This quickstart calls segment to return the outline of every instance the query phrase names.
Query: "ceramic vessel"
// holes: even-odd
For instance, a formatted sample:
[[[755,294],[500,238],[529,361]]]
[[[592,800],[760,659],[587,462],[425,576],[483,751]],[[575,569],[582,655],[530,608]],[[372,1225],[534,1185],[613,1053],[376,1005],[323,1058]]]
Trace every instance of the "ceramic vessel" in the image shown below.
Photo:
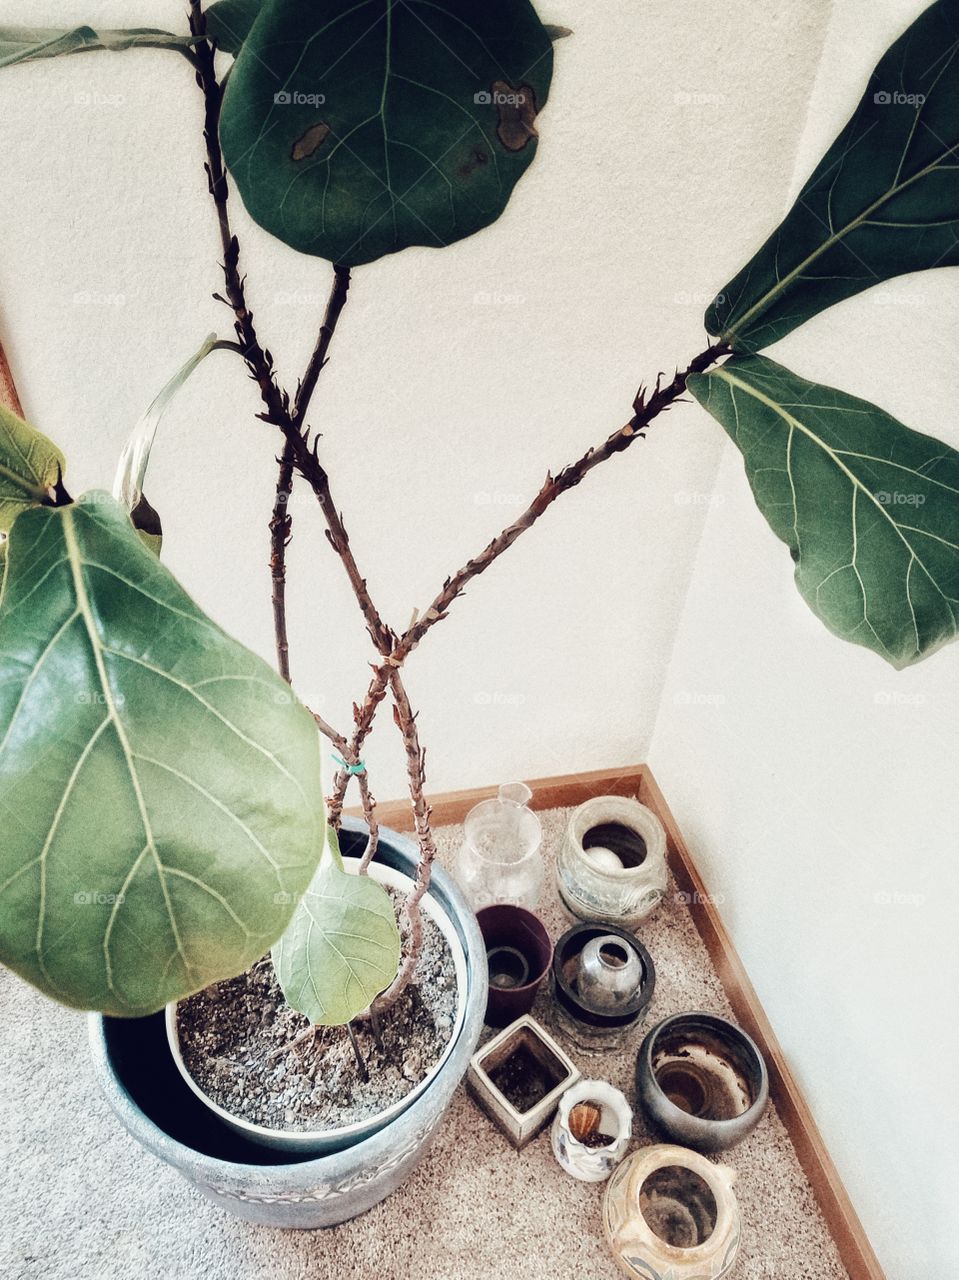
[[[539,905],[545,876],[545,867],[541,851],[542,829],[538,816],[527,807],[533,792],[523,782],[500,785],[497,797],[481,801],[467,813],[463,826],[463,841],[455,857],[454,874],[474,911],[498,903],[514,903],[532,911]]]
[[[645,977],[642,962],[636,949],[625,944],[618,935],[602,934],[590,939],[583,948],[579,958],[577,982],[579,995],[592,1008],[606,1012],[616,1012],[630,1003],[639,992]]]
[[[730,1148],[751,1133],[761,1119],[768,1101],[768,1077],[765,1063],[757,1046],[745,1032],[720,1016],[698,1011],[673,1016],[656,1025],[646,1036],[638,1054],[636,1074],[637,1096],[649,1121],[662,1135],[700,1152],[716,1152]]]
[[[566,1090],[561,1098],[551,1131],[552,1150],[559,1164],[573,1177],[586,1182],[604,1181],[625,1155],[632,1133],[632,1111],[623,1093],[604,1081],[582,1080]],[[600,1146],[597,1141],[606,1136],[611,1140]]]
[[[566,931],[555,945],[553,971],[556,1024],[581,1052],[591,1054],[608,1052],[619,1047],[632,1030],[638,1027],[650,1004],[655,988],[655,969],[651,956],[635,936],[627,930],[604,924],[581,923]],[[614,942],[639,963],[643,975],[640,985],[631,998],[617,1003],[610,1010],[606,991],[597,1003],[590,992],[588,982],[585,990],[580,987],[581,961],[587,947],[602,938],[608,946]]]
[[[553,954],[553,945],[546,927],[536,915],[524,908],[511,904],[497,904],[478,911],[477,920],[486,946],[489,976],[489,993],[485,1020],[489,1026],[503,1027],[531,1009],[540,986],[549,971]]]
[[[254,1143],[273,1147],[301,1157],[338,1151],[354,1145],[390,1123],[426,1092],[454,1048],[466,1014],[467,978],[466,955],[454,924],[432,894],[427,894],[421,904],[424,912],[440,929],[450,950],[456,975],[457,1003],[451,1035],[438,1061],[419,1084],[404,1097],[390,1107],[365,1120],[321,1130],[280,1130],[252,1123],[231,1113],[208,1096],[190,1073],[183,1058],[179,1039],[176,1002],[167,1006],[165,1020],[168,1044],[175,1064],[185,1083],[223,1123]],[[405,896],[412,887],[411,879],[394,868],[374,862],[369,869],[370,877]],[[343,857],[347,871],[355,874],[360,864],[359,857]]]
[[[516,1149],[521,1149],[544,1128],[556,1109],[561,1097],[580,1077],[580,1071],[559,1045],[528,1013],[516,1020],[475,1053],[469,1065],[467,1085],[475,1100],[505,1134]],[[513,1091],[518,1087],[529,1096],[520,1100]]]
[[[571,912],[580,918],[633,928],[652,912],[665,895],[667,885],[666,840],[663,825],[651,810],[630,797],[608,796],[588,800],[571,814],[557,861],[557,878],[560,895]]]
[[[732,1189],[736,1173],[721,1165],[716,1165],[695,1152],[671,1145],[656,1145],[636,1152],[614,1170],[606,1189],[603,1211],[605,1233],[614,1257],[623,1272],[633,1280],[720,1280],[730,1274],[735,1264],[741,1236],[740,1210]]]
[[[481,1032],[487,994],[486,954],[475,918],[452,879],[438,867],[434,869],[430,893],[454,927],[466,958],[465,1014],[456,1041],[428,1088],[403,1112],[360,1141],[336,1153],[307,1159],[257,1144],[226,1126],[186,1085],[169,1053],[163,1013],[144,1019],[119,1019],[90,1015],[90,1031],[95,1072],[109,1103],[132,1135],[152,1153],[173,1166],[212,1202],[244,1219],[280,1227],[315,1228],[335,1225],[368,1210],[404,1183],[427,1150],[469,1062]],[[382,827],[377,860],[407,876],[416,871],[417,845],[410,839]],[[340,842],[345,856],[361,856],[366,841],[365,827],[355,819],[344,818]]]

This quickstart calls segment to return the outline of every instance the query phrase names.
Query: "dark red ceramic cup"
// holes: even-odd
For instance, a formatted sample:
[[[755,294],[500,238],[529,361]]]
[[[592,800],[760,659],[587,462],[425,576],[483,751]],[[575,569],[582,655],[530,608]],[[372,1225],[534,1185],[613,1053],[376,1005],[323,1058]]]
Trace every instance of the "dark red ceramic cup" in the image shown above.
[[[552,964],[553,946],[548,932],[539,917],[525,908],[512,904],[496,904],[479,910],[477,918],[486,948],[490,975],[489,993],[485,1020],[488,1025],[502,1028],[532,1008],[538,989]]]

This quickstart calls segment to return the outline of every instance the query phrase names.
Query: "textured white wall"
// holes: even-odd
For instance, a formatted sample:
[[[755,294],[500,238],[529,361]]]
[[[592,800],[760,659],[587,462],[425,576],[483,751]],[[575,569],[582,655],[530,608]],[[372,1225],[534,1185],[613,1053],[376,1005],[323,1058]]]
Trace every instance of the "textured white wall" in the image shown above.
[[[545,477],[623,422],[639,381],[701,350],[703,305],[783,201],[824,26],[828,0],[729,0],[716,23],[713,8],[688,0],[627,5],[548,2],[542,16],[577,28],[558,48],[553,96],[541,120],[541,152],[499,225],[442,253],[416,249],[360,271],[313,412],[359,560],[388,619],[402,628],[442,581],[520,511]],[[0,325],[27,411],[68,452],[72,490],[109,485],[122,440],[147,402],[209,330],[230,334],[229,314],[209,296],[219,285],[216,236],[202,170],[199,103],[187,63],[164,53],[93,54],[13,69],[0,76],[5,191],[0,207]],[[430,783],[436,789],[632,761],[646,755],[672,635],[720,446],[717,430],[694,408],[663,419],[653,439],[610,463],[561,503],[461,600],[409,663],[408,683],[430,751]],[[267,657],[272,653],[266,532],[277,440],[252,417],[260,405],[234,356],[212,356],[175,407],[156,451],[147,491],[165,519],[167,562],[219,622]],[[343,725],[368,678],[368,641],[310,496],[303,496],[290,558],[292,654],[296,685],[330,718]],[[259,328],[290,383],[309,355],[330,275],[327,264],[299,257],[254,228],[234,201]],[[182,5],[156,0],[2,0],[2,19],[46,24],[165,25],[180,23]],[[406,776],[396,735],[386,722],[369,753],[380,798],[403,795]],[[476,302],[483,293],[513,300]]]
[[[897,674],[875,655],[831,638],[797,595],[788,551],[769,533],[750,496],[739,453],[729,444],[724,455],[678,635],[651,750],[651,762],[674,808],[778,1033],[890,1280],[959,1274],[954,1208],[959,1189],[954,1100],[959,1092],[953,993],[959,983],[956,760],[959,750],[956,702],[959,648],[946,649],[916,668]],[[840,305],[777,345],[770,353],[798,372],[874,400],[906,423],[959,446],[955,406],[959,320],[959,272],[949,270],[899,280]],[[836,4],[794,182],[798,187],[847,117],[876,58],[923,6],[920,0],[842,0]],[[725,219],[713,227],[722,239],[736,234],[734,220]]]
[[[695,404],[662,418],[648,440],[601,469],[470,590],[410,662],[407,683],[419,707],[434,789],[632,761],[650,755],[693,844],[892,1280],[954,1271],[944,1117],[935,1100],[952,1098],[942,1012],[958,977],[951,938],[955,901],[955,651],[898,677],[870,655],[829,638],[793,591],[788,557],[756,514],[736,454],[724,451],[718,429]],[[919,7],[919,0],[837,0],[821,66],[831,0],[563,4],[550,0],[542,16],[577,28],[561,45],[538,158],[499,225],[445,252],[411,251],[360,272],[313,413],[361,563],[388,618],[400,628],[443,579],[521,509],[544,476],[622,422],[638,381],[699,351],[703,305],[755,247],[851,108],[874,59]],[[0,80],[5,192],[0,208],[0,326],[29,414],[68,451],[73,489],[108,484],[128,427],[177,365],[212,328],[228,334],[228,316],[215,302],[217,245],[201,171],[198,103],[187,66],[167,54],[93,55],[5,72]],[[174,409],[156,453],[148,490],[166,520],[166,560],[217,620],[267,657],[272,653],[266,535],[276,445],[241,370],[225,354],[210,360]],[[789,338],[773,353],[803,372],[870,397],[915,426],[959,443],[952,407],[957,321],[954,273],[942,272],[851,301]],[[340,724],[367,680],[367,640],[309,497],[302,498],[290,561],[293,670],[301,692]],[[253,228],[234,202],[259,326],[290,382],[308,356],[329,276],[327,265],[298,258]],[[180,20],[170,0],[4,0],[3,20],[167,25]],[[368,753],[381,797],[402,794],[402,757],[387,724]]]

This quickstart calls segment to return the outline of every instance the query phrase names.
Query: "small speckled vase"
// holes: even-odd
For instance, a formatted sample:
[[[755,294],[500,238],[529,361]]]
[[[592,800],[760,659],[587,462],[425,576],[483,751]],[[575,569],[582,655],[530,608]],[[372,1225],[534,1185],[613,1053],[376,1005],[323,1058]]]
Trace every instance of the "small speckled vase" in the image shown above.
[[[685,1148],[668,1145],[658,1145],[641,1149],[616,1168],[608,1182],[603,1207],[604,1229],[615,1260],[629,1280],[721,1280],[733,1271],[742,1233],[740,1211],[732,1189],[735,1172]]]
[[[314,1228],[333,1226],[367,1211],[403,1184],[426,1153],[479,1040],[487,998],[487,964],[485,947],[473,914],[459,889],[444,871],[434,867],[430,895],[454,926],[466,956],[466,1011],[457,1040],[430,1085],[404,1112],[345,1150],[310,1159],[255,1144],[227,1127],[187,1086],[175,1066],[167,1041],[163,1012],[144,1019],[121,1019],[90,1015],[90,1035],[95,1072],[108,1102],[132,1136],[152,1153],[173,1166],[207,1198],[241,1218],[277,1227]],[[415,874],[418,846],[409,838],[381,827],[378,860],[408,876]],[[363,823],[344,817],[340,844],[345,856],[361,855],[367,839]]]

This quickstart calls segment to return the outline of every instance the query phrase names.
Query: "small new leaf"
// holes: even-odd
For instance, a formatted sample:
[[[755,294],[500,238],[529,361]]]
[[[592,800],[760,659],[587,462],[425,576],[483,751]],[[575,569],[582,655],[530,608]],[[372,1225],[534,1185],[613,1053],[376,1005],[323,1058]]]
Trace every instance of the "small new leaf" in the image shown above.
[[[900,274],[959,264],[959,13],[955,0],[939,0],[927,8],[879,62],[856,111],[807,182],[784,221],[742,271],[724,287],[705,315],[706,329],[741,352],[765,348],[831,305]]]
[[[368,1007],[396,976],[400,955],[400,937],[392,902],[386,890],[369,876],[350,873],[343,866],[338,849],[328,849],[313,880],[298,905],[290,925],[272,951],[273,965],[287,1002],[315,1025],[345,1025]]]
[[[938,440],[910,429],[870,402],[802,378],[763,356],[735,358],[709,373],[688,378],[688,390],[722,424],[742,453],[755,501],[778,537],[787,544],[794,560],[797,587],[811,608],[837,636],[872,649],[898,669],[917,661],[956,636],[959,625],[959,453]]]
[[[6,407],[0,405],[0,531],[7,532],[19,514],[26,509],[48,501],[66,466],[63,455],[52,442]]]
[[[214,40],[221,51],[234,55],[239,52],[262,8],[262,0],[218,0],[206,12],[208,35]]]

